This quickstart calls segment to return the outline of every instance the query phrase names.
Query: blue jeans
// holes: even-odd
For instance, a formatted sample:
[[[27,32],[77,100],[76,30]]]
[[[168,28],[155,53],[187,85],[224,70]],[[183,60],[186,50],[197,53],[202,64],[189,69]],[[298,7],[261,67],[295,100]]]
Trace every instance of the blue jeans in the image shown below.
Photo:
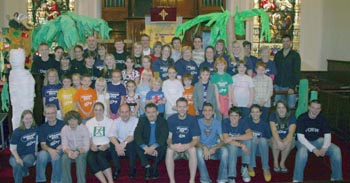
[[[262,167],[264,170],[268,170],[269,168],[268,161],[269,163],[269,148],[268,141],[266,138],[262,138],[254,137],[251,144],[250,153],[250,167],[256,167],[256,156],[260,156],[261,158],[262,163]]]
[[[48,162],[51,162],[52,166],[51,183],[61,183],[62,175],[62,157],[63,153],[62,150],[59,154],[59,158],[56,160],[51,160],[51,156],[50,155],[47,151],[43,150],[41,150],[38,154],[37,158],[36,171],[36,182],[46,182],[46,166]]]
[[[219,166],[217,182],[226,182],[228,179],[227,175],[228,171],[228,151],[226,147],[224,146],[216,150],[216,152],[210,156],[210,159],[213,160],[220,160],[220,164]],[[197,148],[199,147],[196,148],[197,158],[198,167],[200,174],[200,179],[201,183],[210,183],[212,182],[208,174],[208,171],[205,163],[204,156],[204,152],[202,148]]]
[[[11,156],[9,160],[9,162],[13,170],[13,175],[15,183],[22,183],[22,179],[28,172],[28,168],[34,166],[35,159],[35,155],[33,154],[29,154],[27,155],[23,155],[25,156],[21,157],[24,166],[22,166],[16,162],[16,161],[14,157],[15,156]]]
[[[236,172],[237,158],[241,156],[242,158],[242,164],[246,164],[249,165],[250,161],[250,154],[248,154],[244,153],[240,147],[233,145],[228,144],[226,147],[228,148],[229,156],[228,175],[228,177],[236,177]],[[250,151],[251,144],[251,140],[247,140],[245,141],[241,141],[249,150]]]
[[[288,94],[286,98],[286,95],[275,95],[274,101],[275,105],[277,101],[282,100],[286,101],[288,105],[289,110],[290,109],[294,109],[296,104],[296,93],[292,94]],[[274,86],[275,91],[286,91],[290,88],[288,87],[283,87],[275,85]]]
[[[342,161],[341,152],[339,147],[332,143],[326,152],[326,156],[329,156],[332,170],[331,178],[335,180],[342,180]],[[304,169],[307,162],[308,158],[309,151],[308,150],[304,145],[299,142],[297,142],[297,150],[298,148],[296,155],[294,172],[293,179],[299,182],[303,182],[304,173]],[[319,139],[313,141],[309,141],[310,143],[318,149],[322,148],[324,140],[323,138],[317,138]]]

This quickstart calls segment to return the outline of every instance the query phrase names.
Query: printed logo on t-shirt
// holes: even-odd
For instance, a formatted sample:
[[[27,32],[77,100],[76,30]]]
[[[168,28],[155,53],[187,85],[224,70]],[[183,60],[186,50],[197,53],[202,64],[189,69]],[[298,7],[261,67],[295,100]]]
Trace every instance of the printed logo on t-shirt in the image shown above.
[[[213,131],[211,127],[209,128],[203,129],[203,134],[206,134],[204,135],[209,136],[212,132]]]
[[[229,133],[229,136],[232,137],[240,136],[242,134],[238,133]]]
[[[254,137],[258,137],[258,138],[262,137],[262,133],[257,131],[253,131],[253,135]]]
[[[93,132],[93,136],[96,137],[101,137],[105,136],[106,132],[105,126],[95,126]]]
[[[20,140],[21,140],[21,142],[26,144],[26,147],[28,147],[36,143],[36,134],[37,136],[36,132],[32,132],[32,133],[22,136]]]
[[[57,94],[58,91],[56,90],[47,90],[49,91],[45,91],[47,92],[47,96],[49,96],[48,102],[52,102],[56,100],[57,100],[57,96],[56,98]]]
[[[191,75],[192,73],[197,74],[196,70],[195,72],[196,68],[196,67],[191,65],[187,65],[186,68],[187,71],[191,71]]]
[[[82,95],[81,97],[83,101],[87,101],[91,100],[92,96],[93,95]]]
[[[124,64],[126,62],[123,60],[116,60],[116,63],[119,64]]]
[[[278,134],[287,134],[287,131],[285,130],[278,130]]]
[[[63,99],[72,99],[73,95],[74,94],[66,94],[62,95]]]
[[[49,145],[51,147],[57,146],[56,145],[61,143],[61,136],[60,132],[61,131],[50,134],[47,136],[47,140],[50,142]]]
[[[118,104],[118,102],[120,97],[120,93],[110,93],[110,100],[111,98],[110,102],[111,106],[113,104]]]
[[[176,129],[176,134],[178,134],[178,137],[181,138],[185,138],[189,132],[189,127],[187,126],[178,126]]]
[[[226,81],[220,81],[217,83],[219,91],[217,92],[221,93],[225,93],[227,91],[226,87],[228,84],[228,82]]]
[[[192,101],[193,97],[193,94],[191,93],[189,94],[184,94],[183,96],[186,100],[187,98],[188,104],[188,105],[192,105],[193,103],[193,99]]]
[[[47,70],[41,69],[39,69],[39,73],[42,74],[46,74]]]
[[[305,133],[319,133],[319,129],[317,128],[307,128],[306,130],[305,128]]]

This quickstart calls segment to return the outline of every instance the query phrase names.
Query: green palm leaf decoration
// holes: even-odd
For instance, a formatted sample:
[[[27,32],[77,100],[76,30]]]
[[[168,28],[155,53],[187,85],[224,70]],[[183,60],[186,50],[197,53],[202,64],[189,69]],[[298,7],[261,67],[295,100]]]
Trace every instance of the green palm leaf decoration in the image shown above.
[[[65,48],[69,48],[75,45],[80,42],[85,44],[86,40],[86,37],[91,36],[94,32],[98,32],[102,40],[109,39],[109,31],[112,29],[108,26],[107,22],[101,19],[92,18],[85,16],[77,15],[71,12],[67,12],[50,21],[45,24],[40,25],[33,30],[32,37],[32,50],[36,50],[40,44],[40,43],[45,42],[49,44],[50,47],[53,42],[57,42],[61,46]]]
[[[245,33],[244,26],[244,22],[249,18],[256,16],[260,16],[262,24],[260,36],[261,38],[265,35],[264,39],[270,42],[271,40],[270,28],[269,21],[269,17],[267,13],[262,9],[255,9],[247,10],[240,12],[238,12],[237,6],[236,8],[236,12],[233,16],[235,20],[235,31],[237,35],[244,35]]]
[[[237,35],[245,35],[244,25],[244,21],[249,18],[256,16],[260,16],[262,21],[261,39],[264,35],[265,40],[270,41],[271,39],[269,23],[269,18],[266,12],[262,9],[256,9],[246,10],[239,13],[236,6],[236,12],[232,15],[231,15],[229,11],[222,9],[222,12],[216,12],[198,16],[193,19],[186,22],[176,28],[175,32],[175,36],[181,37],[182,40],[186,32],[194,26],[197,25],[197,27],[194,33],[195,35],[201,23],[207,22],[205,26],[211,27],[210,40],[210,45],[214,45],[218,39],[222,39],[227,43],[227,29],[226,31],[228,20],[230,16],[234,17],[235,25],[235,31]]]

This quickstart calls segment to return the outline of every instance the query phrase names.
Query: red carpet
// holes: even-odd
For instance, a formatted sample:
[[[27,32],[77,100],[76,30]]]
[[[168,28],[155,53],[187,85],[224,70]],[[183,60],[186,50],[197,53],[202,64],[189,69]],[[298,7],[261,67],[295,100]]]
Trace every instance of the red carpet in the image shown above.
[[[328,158],[318,158],[310,154],[308,163],[305,169],[305,182],[330,182],[330,166]],[[157,180],[144,181],[143,176],[143,168],[139,167],[141,163],[137,162],[137,177],[134,179],[128,179],[128,169],[122,170],[121,176],[114,182],[127,183],[165,183],[169,182],[164,162],[159,166],[160,176]],[[0,183],[9,183],[13,182],[12,175],[12,170],[8,162],[10,154],[9,149],[0,152]],[[289,170],[289,172],[285,174],[277,174],[271,170],[272,176],[271,182],[291,182],[293,173],[294,161],[296,151],[294,148],[287,160],[286,165]],[[349,144],[334,138],[336,144],[340,146],[342,150],[343,166],[343,176],[344,180],[349,180],[340,182],[350,182],[349,172],[350,172],[350,165],[349,152],[350,146]],[[175,174],[177,183],[184,183],[188,182],[189,178],[188,165],[186,160],[177,160],[175,163],[176,169]],[[210,161],[208,164],[208,168],[210,172],[211,180],[216,181],[219,161]],[[253,177],[251,182],[256,183],[264,182],[263,173],[261,167],[260,159],[257,159],[256,177]],[[30,176],[24,178],[23,183],[30,183],[35,182],[35,168],[30,168]],[[87,183],[97,183],[99,182],[91,173],[88,168],[87,173]],[[122,160],[122,167],[128,167],[126,160]],[[72,168],[73,178],[73,182],[75,182],[75,167]],[[243,182],[240,176],[236,178],[236,182]],[[272,154],[270,154],[270,167],[272,167]],[[197,171],[196,182],[199,182],[199,174]],[[47,167],[47,172],[51,172],[51,168]],[[50,177],[50,173],[47,173],[48,181]],[[239,165],[236,167],[240,167],[240,163]]]

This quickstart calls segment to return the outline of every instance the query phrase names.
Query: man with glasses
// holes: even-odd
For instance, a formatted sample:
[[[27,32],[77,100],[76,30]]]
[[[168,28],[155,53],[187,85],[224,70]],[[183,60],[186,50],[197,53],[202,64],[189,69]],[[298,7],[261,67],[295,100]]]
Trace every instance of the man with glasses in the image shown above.
[[[38,153],[36,167],[36,182],[46,182],[46,167],[47,163],[51,161],[52,166],[51,183],[59,183],[63,181],[61,181],[62,175],[61,158],[63,154],[61,142],[61,130],[65,125],[63,121],[57,119],[57,109],[56,105],[52,104],[45,105],[44,114],[47,120],[45,123],[40,126],[39,131],[39,142],[42,150]]]

